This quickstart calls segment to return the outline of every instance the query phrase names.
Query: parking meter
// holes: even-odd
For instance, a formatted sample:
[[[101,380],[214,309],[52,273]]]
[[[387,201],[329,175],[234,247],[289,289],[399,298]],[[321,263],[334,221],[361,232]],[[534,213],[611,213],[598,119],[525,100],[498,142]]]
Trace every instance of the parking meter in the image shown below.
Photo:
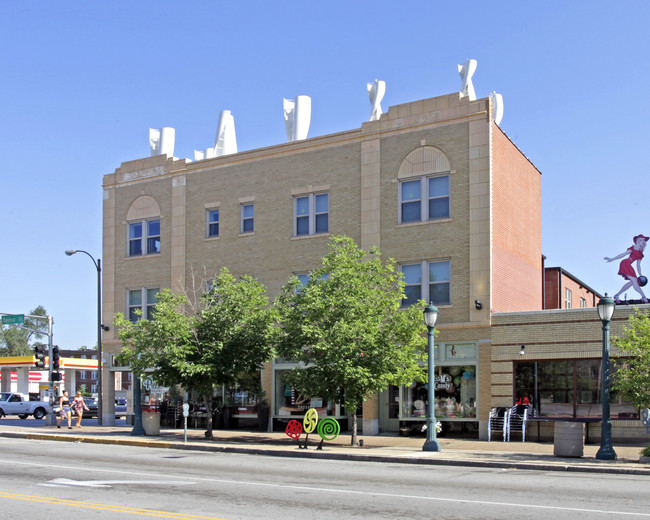
[[[186,444],[187,440],[187,422],[189,414],[189,404],[187,403],[183,403],[182,408],[182,412],[184,419],[184,441]]]

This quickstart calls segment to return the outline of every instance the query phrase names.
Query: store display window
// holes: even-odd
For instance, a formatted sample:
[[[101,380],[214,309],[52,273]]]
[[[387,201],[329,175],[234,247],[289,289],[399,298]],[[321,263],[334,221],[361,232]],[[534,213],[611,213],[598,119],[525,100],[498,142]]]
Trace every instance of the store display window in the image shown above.
[[[340,416],[345,413],[343,407],[335,403],[319,397],[307,398],[301,395],[287,380],[287,376],[290,370],[275,370],[275,415],[279,417],[302,417],[309,409],[314,408],[318,411],[319,417],[330,416]]]
[[[532,403],[538,415],[546,416],[587,417],[601,417],[602,412],[600,383],[601,379],[602,359],[572,359],[564,360],[514,362],[514,394],[515,400],[526,398]],[[638,409],[633,404],[619,397],[613,388],[610,395],[611,418],[638,418]],[[609,372],[615,377],[616,365],[612,363]]]
[[[435,414],[437,419],[446,418],[461,419],[476,418],[477,404],[476,365],[436,366],[435,387]],[[425,420],[428,402],[428,383],[415,382],[410,386],[402,386],[402,394],[400,414],[400,419]]]

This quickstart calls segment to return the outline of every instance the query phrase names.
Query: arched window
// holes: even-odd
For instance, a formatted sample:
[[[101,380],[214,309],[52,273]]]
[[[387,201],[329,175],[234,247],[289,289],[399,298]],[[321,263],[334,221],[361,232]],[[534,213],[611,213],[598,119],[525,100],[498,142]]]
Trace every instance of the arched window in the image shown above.
[[[430,146],[423,146],[413,151],[403,160],[398,173],[399,187],[399,208],[398,223],[404,223],[446,219],[451,217],[450,198],[450,164],[445,154],[437,148]]]
[[[161,249],[160,214],[160,208],[157,202],[151,196],[139,196],[131,205],[127,213],[127,256],[131,257],[148,255],[160,253]]]

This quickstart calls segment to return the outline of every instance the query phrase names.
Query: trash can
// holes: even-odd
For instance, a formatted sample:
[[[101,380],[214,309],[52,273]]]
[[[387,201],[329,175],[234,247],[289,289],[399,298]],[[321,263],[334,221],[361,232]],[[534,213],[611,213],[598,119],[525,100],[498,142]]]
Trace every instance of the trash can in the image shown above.
[[[142,411],[142,425],[147,436],[158,436],[160,433],[160,412],[154,412]]]
[[[582,457],[584,454],[584,439],[585,425],[581,422],[576,422],[556,421],[554,427],[554,455],[558,457]]]

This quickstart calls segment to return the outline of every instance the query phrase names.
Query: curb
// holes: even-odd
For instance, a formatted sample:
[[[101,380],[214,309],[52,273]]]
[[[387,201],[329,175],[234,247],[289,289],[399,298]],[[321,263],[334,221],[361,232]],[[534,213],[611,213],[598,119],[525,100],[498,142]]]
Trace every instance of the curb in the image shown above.
[[[0,437],[17,439],[88,443],[93,444],[118,445],[210,452],[243,454],[263,456],[288,457],[308,459],[402,464],[419,465],[492,468],[499,469],[599,473],[606,473],[636,475],[650,475],[650,469],[632,467],[628,468],[571,464],[550,464],[538,462],[481,461],[477,460],[420,458],[400,456],[372,455],[363,455],[352,453],[336,453],[325,451],[300,451],[280,449],[274,450],[259,448],[220,446],[151,440],[93,437],[37,433],[15,432],[0,432]]]

